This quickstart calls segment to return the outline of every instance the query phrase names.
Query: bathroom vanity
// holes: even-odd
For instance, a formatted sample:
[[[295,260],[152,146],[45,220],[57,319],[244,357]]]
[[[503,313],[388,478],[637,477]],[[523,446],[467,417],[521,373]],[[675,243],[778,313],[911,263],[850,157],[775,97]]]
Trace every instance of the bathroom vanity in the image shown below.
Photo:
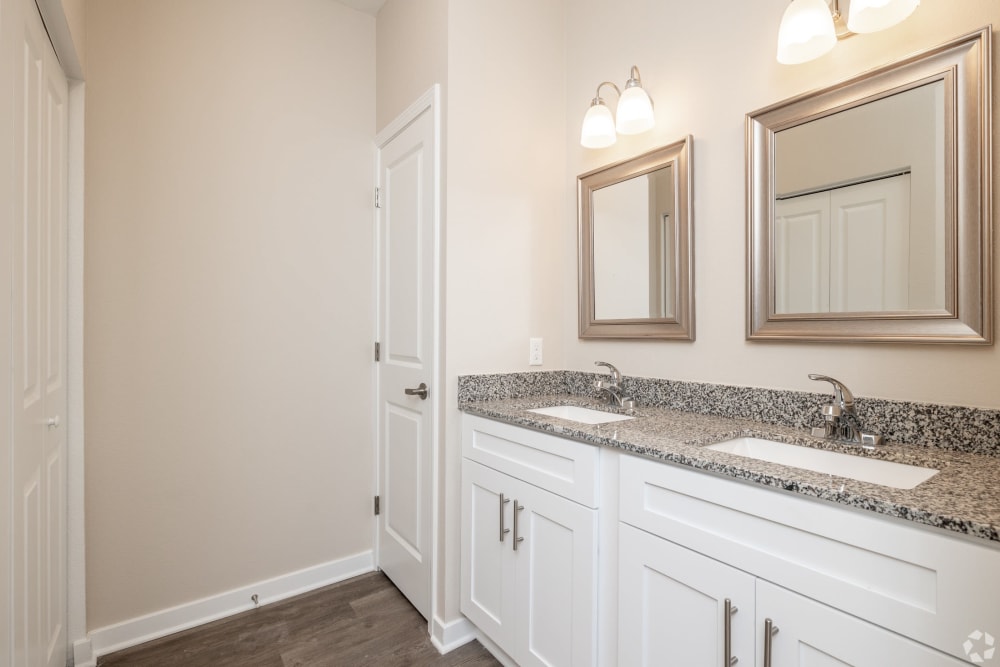
[[[746,435],[828,448],[797,429],[659,408],[640,408],[633,419],[593,425],[529,411],[533,408],[567,402],[567,397],[537,397],[463,404],[462,611],[505,656],[520,665],[872,665],[959,665],[990,660],[1000,629],[999,465],[990,457],[925,448],[888,446],[873,455],[935,468],[940,472],[912,489],[896,489],[706,449],[706,445]],[[590,399],[572,398],[571,403],[606,410]]]

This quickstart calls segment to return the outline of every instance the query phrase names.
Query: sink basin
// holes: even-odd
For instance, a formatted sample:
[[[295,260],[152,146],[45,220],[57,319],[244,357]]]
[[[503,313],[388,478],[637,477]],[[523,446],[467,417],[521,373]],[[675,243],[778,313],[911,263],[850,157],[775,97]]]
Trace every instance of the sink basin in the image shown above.
[[[750,437],[743,437],[707,446],[705,448],[774,463],[901,489],[911,489],[934,476],[939,470],[888,461]]]
[[[529,412],[587,424],[600,424],[634,419],[631,416],[616,414],[573,405],[563,405],[526,410]]]

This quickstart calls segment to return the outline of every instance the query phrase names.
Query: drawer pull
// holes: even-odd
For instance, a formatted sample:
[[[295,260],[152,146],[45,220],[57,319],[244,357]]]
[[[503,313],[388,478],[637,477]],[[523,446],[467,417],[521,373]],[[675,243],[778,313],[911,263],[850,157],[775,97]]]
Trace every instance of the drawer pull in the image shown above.
[[[738,607],[734,606],[729,598],[725,598],[724,603],[724,660],[723,667],[731,667],[739,662],[738,657],[732,656],[732,616],[738,611]]]
[[[499,496],[499,541],[503,543],[506,534],[510,532],[510,528],[505,528],[505,517],[504,506],[510,503],[510,499],[505,497],[502,492]]]
[[[779,628],[774,625],[772,619],[766,617],[764,624],[764,646],[763,667],[772,667],[771,659],[772,657],[772,637],[779,632]]]
[[[519,531],[519,513],[524,510],[524,506],[520,506],[516,498],[514,502],[513,531],[513,550],[517,552],[519,543],[524,542],[524,537],[518,535]]]

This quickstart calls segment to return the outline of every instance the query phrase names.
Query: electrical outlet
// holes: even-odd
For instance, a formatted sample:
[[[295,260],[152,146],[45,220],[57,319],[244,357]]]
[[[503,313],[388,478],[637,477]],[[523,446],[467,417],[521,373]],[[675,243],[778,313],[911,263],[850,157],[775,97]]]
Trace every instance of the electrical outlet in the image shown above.
[[[529,338],[529,365],[538,366],[543,364],[543,338]]]

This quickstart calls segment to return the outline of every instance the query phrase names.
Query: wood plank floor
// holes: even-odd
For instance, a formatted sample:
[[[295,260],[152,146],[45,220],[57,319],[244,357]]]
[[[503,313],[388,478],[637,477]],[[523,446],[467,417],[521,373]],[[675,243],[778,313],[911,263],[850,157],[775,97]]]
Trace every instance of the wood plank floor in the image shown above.
[[[441,656],[429,641],[426,622],[382,573],[370,573],[317,590],[102,657],[97,662],[98,667],[312,667],[370,665],[386,666],[431,665],[474,667],[500,664],[476,641]]]

